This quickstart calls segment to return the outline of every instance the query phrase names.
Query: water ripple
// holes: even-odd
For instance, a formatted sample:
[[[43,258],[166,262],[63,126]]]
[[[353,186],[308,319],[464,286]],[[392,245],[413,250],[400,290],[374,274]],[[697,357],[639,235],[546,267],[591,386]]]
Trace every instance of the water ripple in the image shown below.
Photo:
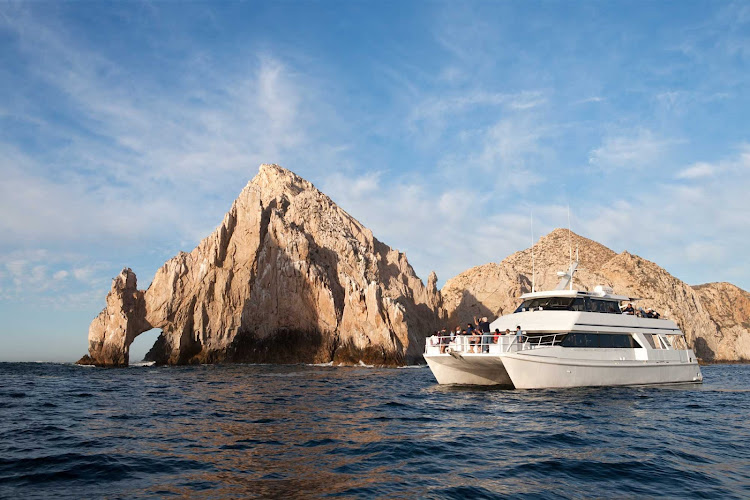
[[[532,391],[437,386],[428,369],[395,370],[355,367],[247,365],[103,370],[64,365],[0,363],[0,497],[216,498],[342,497],[347,498],[483,498],[676,497],[747,498],[750,494],[750,396],[750,365],[704,366],[704,385],[675,388],[614,388]]]

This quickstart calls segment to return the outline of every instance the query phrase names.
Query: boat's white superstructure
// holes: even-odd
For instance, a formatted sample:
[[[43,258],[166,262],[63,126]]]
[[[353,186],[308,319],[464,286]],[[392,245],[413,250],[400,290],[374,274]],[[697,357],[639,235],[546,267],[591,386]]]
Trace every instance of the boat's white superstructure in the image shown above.
[[[424,356],[439,384],[498,385],[512,385],[517,388],[536,388],[695,383],[702,382],[702,375],[693,351],[687,347],[683,334],[672,320],[642,317],[621,313],[619,303],[636,299],[617,295],[605,287],[597,287],[593,292],[564,289],[576,268],[571,265],[571,270],[563,276],[564,286],[552,291],[526,293],[520,297],[524,301],[514,313],[502,316],[490,324],[491,331],[509,329],[512,335],[503,335],[489,345],[489,352],[482,352],[482,348],[470,345],[467,336],[440,339],[428,338]],[[522,327],[522,335],[515,335],[517,325]]]

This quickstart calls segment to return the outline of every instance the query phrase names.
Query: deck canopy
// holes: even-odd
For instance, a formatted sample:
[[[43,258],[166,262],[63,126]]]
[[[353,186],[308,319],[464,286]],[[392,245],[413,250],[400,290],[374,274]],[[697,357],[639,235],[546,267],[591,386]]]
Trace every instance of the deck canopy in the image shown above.
[[[537,298],[562,297],[590,297],[594,298],[621,302],[626,301],[636,301],[640,298],[614,294],[611,288],[605,287],[597,286],[594,291],[566,290],[551,290],[525,293],[519,297],[523,300]]]

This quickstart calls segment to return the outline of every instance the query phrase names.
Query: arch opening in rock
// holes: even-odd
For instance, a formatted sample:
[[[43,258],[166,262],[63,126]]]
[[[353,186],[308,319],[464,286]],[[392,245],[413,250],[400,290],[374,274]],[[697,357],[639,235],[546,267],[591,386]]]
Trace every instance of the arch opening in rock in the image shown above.
[[[146,355],[154,346],[161,333],[161,329],[153,328],[137,335],[129,347],[129,364],[132,365],[146,361]]]

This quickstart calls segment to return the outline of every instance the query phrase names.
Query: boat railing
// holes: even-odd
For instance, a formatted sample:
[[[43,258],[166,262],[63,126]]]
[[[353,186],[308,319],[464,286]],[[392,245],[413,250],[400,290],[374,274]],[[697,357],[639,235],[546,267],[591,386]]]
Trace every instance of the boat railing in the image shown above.
[[[497,354],[522,351],[557,345],[561,342],[565,335],[564,333],[542,335],[499,335],[495,341],[494,335],[478,336],[478,340],[472,341],[473,337],[468,335],[446,336],[431,336],[426,339],[425,354],[448,354],[452,353],[465,354]],[[489,342],[486,341],[489,336]]]

